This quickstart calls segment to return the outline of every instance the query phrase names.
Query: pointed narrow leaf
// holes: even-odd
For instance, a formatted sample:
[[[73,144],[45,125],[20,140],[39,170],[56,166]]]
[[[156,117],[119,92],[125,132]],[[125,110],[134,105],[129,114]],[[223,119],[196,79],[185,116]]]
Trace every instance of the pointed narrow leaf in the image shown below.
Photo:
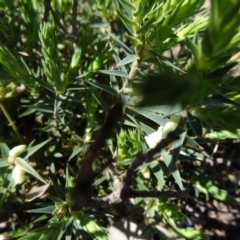
[[[155,106],[141,107],[140,109],[145,111],[152,112],[160,114],[163,114],[164,118],[165,117],[177,114],[178,113],[183,110],[180,104],[175,104],[177,105],[167,105]]]
[[[188,112],[187,115],[189,122],[190,125],[192,129],[196,135],[197,136],[202,136],[203,132],[202,131],[203,127],[202,129],[202,124],[201,120],[193,116]]]
[[[92,218],[85,214],[81,216],[81,225],[85,231],[89,233],[92,238],[93,236],[93,239],[104,240],[108,240],[107,231],[106,229],[98,225]]]
[[[93,86],[109,93],[115,96],[117,96],[117,94],[116,90],[106,85],[97,83],[94,83],[90,81],[88,81],[88,85],[89,84]]]
[[[104,74],[117,76],[122,77],[123,77],[127,78],[128,76],[128,74],[122,71],[118,70],[100,70],[97,72],[100,72]]]
[[[45,141],[32,147],[27,149],[24,153],[23,158],[25,160],[32,155],[41,148],[45,145],[50,141],[53,139],[49,139]]]
[[[123,112],[125,112],[128,102],[130,97],[128,92],[123,91],[121,94],[122,101],[123,105]]]
[[[69,158],[68,161],[69,161],[77,155],[82,149],[83,148],[79,146],[75,146],[72,153]]]
[[[7,158],[9,156],[9,152],[10,150],[6,143],[2,142],[0,142],[0,146],[1,154],[2,157]]]
[[[111,34],[110,35],[116,43],[118,43],[123,49],[127,54],[133,54],[132,50],[125,45],[120,39],[115,36]]]
[[[125,58],[120,61],[117,65],[117,67],[118,67],[128,64],[137,60],[137,57],[136,56],[132,54],[133,55],[129,55]]]
[[[8,167],[8,165],[7,158],[0,158],[0,168],[4,167]]]
[[[141,115],[142,115],[156,123],[162,126],[164,126],[166,123],[168,121],[159,115],[154,113],[152,113],[145,111],[141,110],[141,108],[136,108],[128,106],[128,108],[136,112]]]
[[[147,135],[152,133],[156,130],[152,128],[142,122],[139,121],[139,124],[141,128]]]
[[[170,165],[168,166],[171,173],[176,166],[176,162],[178,161],[178,157],[182,147],[184,141],[186,136],[186,131],[185,131],[178,135],[179,137],[179,139],[173,142],[172,145],[172,157]]]
[[[126,28],[132,36],[133,34],[134,36],[134,29],[133,31],[134,22],[125,15],[123,14],[119,11],[117,11],[119,16]]]
[[[32,168],[30,164],[23,159],[18,157],[17,157],[15,161],[15,164],[19,166],[22,170],[32,175],[36,178],[43,182],[43,183],[47,184],[47,182],[35,171],[36,170]]]
[[[160,189],[159,190],[163,188],[165,184],[165,178],[164,180],[163,170],[161,168],[160,163],[156,160],[153,161],[149,164],[151,165],[149,165],[153,173],[158,181],[160,185]]]
[[[171,172],[172,175],[176,181],[178,185],[181,190],[185,190],[184,189],[182,181],[182,178],[181,178],[179,170],[175,168],[173,171],[174,172]],[[165,152],[162,152],[161,155],[162,156],[167,167],[169,167],[171,162],[172,156],[169,154]]]
[[[71,240],[72,238],[73,224],[73,217],[71,217],[67,223],[66,226],[66,231],[65,235],[66,233],[65,240]]]
[[[171,173],[174,178],[176,181],[178,185],[181,190],[184,190],[184,185],[183,187],[182,179],[180,173],[178,169],[176,169]]]
[[[117,81],[116,76],[110,75],[110,78],[111,86],[114,90],[118,92],[119,90],[119,86]]]
[[[116,52],[113,56],[114,56],[115,62],[116,60],[117,66],[121,61],[121,60],[118,54],[120,54]],[[125,65],[122,65],[118,68],[120,68],[120,70],[126,73],[127,73],[127,71]]]
[[[20,118],[31,114],[36,112],[37,110],[38,109],[30,108],[28,109],[18,116]]]
[[[55,209],[56,208],[54,204],[53,206],[50,206],[36,209],[28,210],[27,211],[27,212],[32,213],[43,213],[41,214],[45,213],[48,214],[52,214],[52,213]]]
[[[127,13],[128,12],[130,14],[135,10],[135,6],[128,0],[119,0],[119,3],[123,6]]]

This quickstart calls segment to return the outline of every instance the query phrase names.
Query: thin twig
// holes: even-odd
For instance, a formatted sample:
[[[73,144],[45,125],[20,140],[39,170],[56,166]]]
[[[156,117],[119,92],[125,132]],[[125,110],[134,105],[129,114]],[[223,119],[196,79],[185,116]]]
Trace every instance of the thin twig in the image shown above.
[[[122,87],[121,92],[123,91],[128,87],[129,83],[130,80],[134,78],[133,77],[137,69],[138,65],[139,64],[137,60],[133,62],[131,66],[130,73],[129,71],[128,77],[124,83]]]
[[[15,123],[12,119],[10,115],[5,107],[3,103],[0,103],[0,108],[7,119],[8,121],[10,126],[11,126],[19,141],[22,142],[22,138],[20,134],[19,133],[18,129]]]
[[[134,171],[145,161],[150,160],[152,159],[154,155],[166,147],[172,142],[178,139],[178,136],[174,135],[171,131],[166,138],[161,140],[157,145],[156,147],[150,150],[144,155],[142,155],[136,158],[132,164],[131,164],[126,173],[126,176],[124,180],[124,185],[123,197],[125,197],[124,195],[127,194],[128,190],[127,190],[131,185],[132,179],[134,175]],[[127,199],[128,197],[126,195]]]

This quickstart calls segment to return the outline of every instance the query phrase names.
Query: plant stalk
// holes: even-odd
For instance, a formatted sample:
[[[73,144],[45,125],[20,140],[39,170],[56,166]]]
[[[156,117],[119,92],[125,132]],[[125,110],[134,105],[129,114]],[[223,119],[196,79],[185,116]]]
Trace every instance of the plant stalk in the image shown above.
[[[9,123],[9,124],[12,128],[16,135],[18,139],[22,142],[22,138],[19,133],[18,129],[15,124],[15,123],[12,119],[10,115],[2,102],[0,103],[0,107],[3,113],[7,119]]]

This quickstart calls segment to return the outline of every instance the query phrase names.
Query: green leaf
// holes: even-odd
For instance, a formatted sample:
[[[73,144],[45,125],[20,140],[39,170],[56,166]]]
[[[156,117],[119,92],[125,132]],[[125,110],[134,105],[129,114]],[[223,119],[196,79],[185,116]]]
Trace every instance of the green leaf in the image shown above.
[[[115,46],[110,46],[113,48],[114,54],[113,55],[115,60],[117,64],[118,65],[121,61],[121,59],[118,52],[117,53],[114,47]],[[128,73],[127,69],[126,69],[125,65],[122,65],[118,68],[120,68],[120,70],[126,73]]]
[[[36,171],[36,170],[33,169],[30,164],[23,159],[18,157],[17,157],[15,161],[15,164],[19,166],[20,168],[21,166],[21,169],[28,173],[32,175],[36,178],[43,182],[44,184],[48,184],[47,183]]]
[[[163,118],[158,114],[153,113],[146,111],[140,109],[142,108],[136,108],[128,106],[128,108],[136,112],[141,115],[142,115],[156,123],[162,126],[164,126],[166,124],[167,120]]]
[[[150,59],[148,60],[154,63],[162,64],[163,63],[167,66],[171,67],[173,69],[178,70],[176,71],[183,73],[187,73],[184,71],[175,64],[174,64],[167,58],[156,52],[152,50],[150,50],[147,52],[151,55],[150,56],[154,57],[154,61],[153,61]]]
[[[56,207],[55,206],[55,205],[51,206],[35,209],[29,210],[27,210],[27,212],[32,213],[39,213],[44,214],[44,213],[48,214],[52,214]]]
[[[138,58],[137,59],[136,55],[132,55],[134,54],[130,55],[129,55],[120,61],[116,66],[118,67],[128,64],[137,60]]]
[[[65,240],[71,240],[72,239],[73,225],[73,217],[71,217],[66,225],[67,225],[66,228],[66,232],[65,235],[66,233]]]
[[[61,185],[56,184],[58,183],[52,182],[52,185],[54,189],[57,194],[57,197],[53,196],[55,197],[51,196],[56,199],[53,201],[58,202],[60,201],[61,203],[64,199],[65,201],[65,188]]]
[[[0,158],[0,168],[4,167],[8,167],[8,165],[7,158]]]
[[[19,118],[26,116],[27,116],[36,112],[38,110],[34,108],[28,108],[26,111],[19,115]]]
[[[65,223],[61,221],[57,222],[52,222],[47,225],[33,230],[29,232],[23,237],[19,238],[19,240],[37,240],[35,239],[44,240],[50,240],[52,239],[61,240],[62,236],[63,236],[65,227]]]
[[[158,183],[160,187],[161,188],[157,190],[162,190],[165,185],[165,181],[162,168],[160,167],[160,163],[156,160],[153,161],[149,164],[151,165],[149,165],[153,173],[158,181]]]
[[[152,26],[155,21],[155,18],[151,18],[147,20],[143,25],[137,32],[138,34],[142,34],[143,36],[148,30],[149,32],[150,27]]]
[[[1,156],[5,158],[8,158],[10,149],[9,148],[6,143],[2,142],[0,142],[0,144]]]
[[[124,7],[125,11],[129,14],[131,14],[134,9],[135,11],[135,7],[130,1],[126,0],[119,0],[119,3]]]
[[[123,49],[126,53],[127,54],[131,54],[129,55],[133,54],[132,50],[125,45],[120,39],[116,37],[112,34],[110,32],[110,35],[116,43],[118,43]]]
[[[172,157],[170,165],[168,166],[171,173],[176,167],[176,162],[178,161],[178,157],[179,155],[183,144],[186,136],[186,131],[184,131],[180,134],[175,133],[179,136],[179,139],[178,139],[172,143]]]
[[[185,190],[184,189],[181,176],[179,170],[175,168],[176,169],[173,169],[171,173],[174,178],[176,181],[178,185],[181,190]],[[169,167],[171,163],[172,157],[171,155],[163,151],[161,154],[161,156],[162,156],[167,167]]]
[[[236,134],[226,130],[214,131],[209,132],[211,133],[207,133],[203,136],[206,138],[212,139],[214,140],[231,139],[239,139],[240,137],[240,129],[237,129]]]
[[[120,90],[116,76],[110,75],[110,80],[112,89],[113,89],[118,92]]]
[[[200,178],[196,180],[195,185],[198,190],[206,195],[207,201],[208,201],[210,195],[216,199],[221,200],[219,201],[225,202],[229,204],[239,204],[238,201],[225,190],[219,188],[215,185],[214,185],[212,181],[206,178]]]
[[[74,146],[74,147],[73,151],[68,160],[69,161],[81,152],[83,148],[80,146]]]
[[[93,86],[109,93],[112,95],[117,96],[118,94],[116,90],[112,88],[107,85],[96,83],[95,83],[91,81],[87,81],[87,83]]]
[[[143,107],[140,108],[140,109],[145,111],[157,113],[163,115],[164,118],[169,116],[174,115],[181,112],[184,109],[178,104],[172,106],[170,105],[153,106]]]
[[[152,128],[140,121],[139,122],[140,127],[147,135],[150,134],[156,130]]]
[[[172,174],[172,175],[176,181],[178,185],[181,190],[184,190],[184,185],[183,187],[182,179],[180,173],[178,169],[174,169],[176,170],[173,170],[171,174]]]
[[[170,16],[167,16],[163,22],[163,25],[170,26],[174,27],[173,26],[177,23],[174,22],[177,17],[182,5],[184,2],[184,0],[181,0],[177,6],[177,7],[174,8],[169,15]]]
[[[108,240],[107,231],[105,228],[101,227],[90,217],[86,214],[82,214],[80,218],[81,225],[84,230],[89,233],[92,238],[93,236],[93,239],[104,240]]]
[[[123,77],[127,78],[128,76],[128,74],[122,71],[118,70],[100,70],[97,72],[100,72],[104,74],[117,76],[122,77]]]
[[[208,240],[209,238],[209,236],[203,232],[204,231],[194,229],[194,228],[189,227],[187,228],[181,229],[177,228],[177,230],[175,227],[175,231],[179,234],[186,239],[203,240]]]
[[[29,157],[31,156],[37,151],[53,139],[49,139],[45,141],[30,148],[29,148],[25,151],[23,155],[23,159],[25,160]]]
[[[122,14],[119,10],[118,13],[119,16],[126,28],[132,36],[133,34],[134,36],[134,33],[133,26],[137,26],[137,24],[126,16],[125,14]]]
[[[200,120],[197,118],[193,116],[188,112],[187,114],[188,120],[189,123],[191,127],[196,135],[197,136],[202,136],[203,132],[202,131],[203,127],[202,129],[202,124],[201,120]]]

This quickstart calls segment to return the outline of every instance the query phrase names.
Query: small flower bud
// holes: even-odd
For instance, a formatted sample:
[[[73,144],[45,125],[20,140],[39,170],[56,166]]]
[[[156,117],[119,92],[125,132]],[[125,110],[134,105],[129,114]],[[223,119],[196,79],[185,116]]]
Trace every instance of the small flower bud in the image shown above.
[[[21,153],[25,151],[26,147],[26,145],[19,145],[13,148],[9,151],[9,157],[16,157],[14,158],[18,157]]]

